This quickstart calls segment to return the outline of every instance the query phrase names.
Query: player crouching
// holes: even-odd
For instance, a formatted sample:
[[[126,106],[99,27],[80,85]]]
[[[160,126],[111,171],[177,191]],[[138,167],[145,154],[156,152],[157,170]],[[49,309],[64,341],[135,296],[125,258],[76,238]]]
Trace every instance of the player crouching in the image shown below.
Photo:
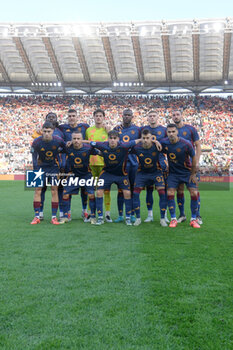
[[[65,153],[65,144],[63,140],[57,136],[53,136],[54,129],[52,124],[49,122],[44,122],[42,129],[42,135],[34,140],[31,148],[33,163],[33,170],[37,172],[37,176],[44,174],[48,184],[52,181],[51,187],[52,205],[52,218],[51,223],[55,225],[60,225],[56,217],[57,212],[58,208],[58,187],[54,184],[57,177],[59,173],[59,164],[62,169],[64,166],[65,157],[59,157],[59,153]],[[35,216],[31,223],[32,225],[41,223],[40,222],[39,216],[41,204],[41,197],[42,187],[36,187],[34,195],[34,200],[33,204],[34,206]]]

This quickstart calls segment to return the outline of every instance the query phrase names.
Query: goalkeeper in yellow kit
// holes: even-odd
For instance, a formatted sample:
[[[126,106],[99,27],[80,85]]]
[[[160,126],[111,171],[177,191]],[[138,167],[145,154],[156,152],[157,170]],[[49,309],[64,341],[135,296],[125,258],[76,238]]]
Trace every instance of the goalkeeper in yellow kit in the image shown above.
[[[92,141],[99,141],[103,142],[108,140],[108,132],[104,126],[104,124],[105,112],[101,109],[96,109],[93,114],[94,119],[95,123],[95,126],[87,128],[86,133],[86,139]],[[104,162],[103,157],[97,155],[94,155],[90,156],[90,167],[93,177],[99,177],[100,174],[104,166]],[[110,216],[110,191],[105,189],[104,194],[105,214],[105,218],[106,222],[112,222],[112,220]]]

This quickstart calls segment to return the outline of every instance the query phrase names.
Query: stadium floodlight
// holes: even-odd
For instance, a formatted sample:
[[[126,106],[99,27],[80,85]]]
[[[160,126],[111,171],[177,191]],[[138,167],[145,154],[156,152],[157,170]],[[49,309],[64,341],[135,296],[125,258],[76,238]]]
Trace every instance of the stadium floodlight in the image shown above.
[[[54,86],[57,86],[57,83],[54,83]]]
[[[224,84],[227,85],[228,83],[227,79],[226,81],[225,79]]]
[[[142,27],[140,32],[140,36],[145,36],[147,33],[147,31],[146,27]]]
[[[132,86],[132,84],[133,83],[129,82],[129,86]]]
[[[57,84],[60,88],[62,86],[61,82],[58,82]]]
[[[120,86],[123,87],[124,85],[124,83],[122,82],[120,82]]]
[[[50,83],[50,86],[53,86],[53,83]]]
[[[214,23],[213,27],[216,33],[218,33],[222,28],[222,24],[220,23]]]
[[[128,83],[126,81],[125,86],[128,86]]]
[[[145,83],[141,83],[141,86],[145,85],[143,84]]]

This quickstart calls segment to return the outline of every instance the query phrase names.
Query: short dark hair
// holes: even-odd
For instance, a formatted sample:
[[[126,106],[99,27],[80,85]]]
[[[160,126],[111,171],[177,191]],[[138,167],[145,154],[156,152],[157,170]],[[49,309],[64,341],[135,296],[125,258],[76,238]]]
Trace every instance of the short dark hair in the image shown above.
[[[178,128],[176,124],[172,123],[171,123],[167,125],[167,129],[170,128],[174,128],[175,127],[178,131]]]
[[[42,129],[46,128],[47,130],[49,128],[54,129],[54,126],[51,122],[47,121],[43,124]]]
[[[46,116],[46,119],[49,119],[47,118],[51,116],[56,118],[57,121],[57,114],[53,112],[49,112]]]
[[[151,131],[147,128],[145,128],[144,130],[143,128],[142,135],[146,135],[151,134]]]
[[[83,136],[81,132],[79,131],[75,131],[71,133],[73,134],[71,135],[76,134],[81,134],[83,139]]]
[[[74,109],[69,109],[68,111],[68,115],[70,113],[76,113],[77,115],[77,111]]]
[[[96,109],[93,113],[93,117],[94,116],[98,113],[102,113],[104,117],[105,115],[105,114],[104,110],[99,108],[100,109]]]
[[[119,138],[119,132],[116,130],[112,130],[108,132],[108,137],[110,137],[115,136]]]

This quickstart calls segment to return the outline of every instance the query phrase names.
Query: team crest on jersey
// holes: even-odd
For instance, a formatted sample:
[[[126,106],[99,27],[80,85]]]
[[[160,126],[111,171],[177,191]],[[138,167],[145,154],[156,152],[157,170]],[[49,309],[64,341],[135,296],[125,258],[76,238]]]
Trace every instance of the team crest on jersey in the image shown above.
[[[133,130],[132,129],[131,134],[135,134],[135,131]]]
[[[114,154],[109,154],[109,159],[113,161],[116,159],[116,155]]]
[[[118,150],[115,152],[120,153],[120,149],[116,149]]]
[[[56,148],[55,144],[53,147],[52,145],[52,149],[55,150]]]
[[[45,151],[45,150],[42,146],[41,151]]]
[[[156,156],[156,152],[152,152],[152,156]]]
[[[144,160],[146,164],[151,164],[152,163],[152,159],[151,158],[147,158]]]
[[[187,134],[186,130],[185,132],[184,130],[183,135],[186,136]]]
[[[181,149],[179,148],[176,149],[177,152],[181,152]]]
[[[158,131],[157,134],[160,135],[161,135],[161,131]]]
[[[79,127],[78,129],[79,133],[81,131],[81,127]]]
[[[86,156],[86,152],[84,152],[83,154],[84,158]]]

